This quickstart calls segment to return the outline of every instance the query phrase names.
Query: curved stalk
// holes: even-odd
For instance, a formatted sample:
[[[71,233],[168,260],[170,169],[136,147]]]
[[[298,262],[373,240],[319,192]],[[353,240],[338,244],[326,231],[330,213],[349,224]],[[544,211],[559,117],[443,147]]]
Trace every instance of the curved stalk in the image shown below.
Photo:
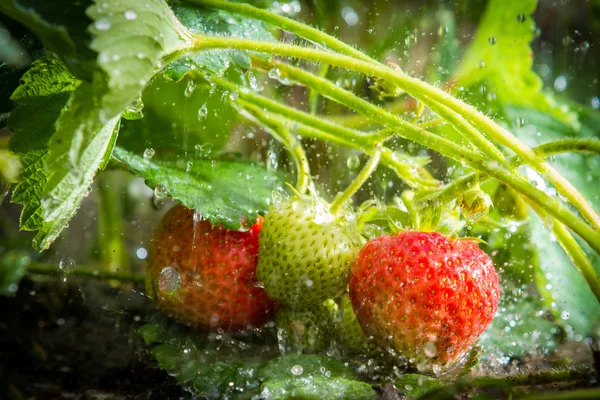
[[[184,0],[189,3],[197,4],[220,9],[262,21],[293,33],[314,43],[346,55],[368,62],[377,63],[377,61],[365,54],[363,52],[328,34],[310,26],[302,23],[247,4],[240,3],[223,0]]]
[[[449,94],[422,81],[381,65],[367,62],[344,55],[282,43],[275,43],[241,39],[220,37],[212,37],[197,35],[189,51],[198,51],[214,48],[228,48],[253,51],[276,55],[300,58],[316,62],[324,63],[356,71],[371,76],[375,76],[395,84],[428,106],[435,102],[443,104],[437,111],[440,116],[448,120],[453,120],[457,123],[474,124],[482,129],[498,142],[514,151],[517,155],[537,170],[553,184],[557,191],[567,198],[592,225],[596,230],[600,231],[600,217],[593,208],[577,190],[563,177],[546,162],[538,157],[531,149],[524,145],[509,132],[496,124],[490,119],[465,103]],[[456,119],[448,110],[455,112],[464,118]],[[459,126],[463,130],[469,130],[468,126]]]
[[[363,185],[375,170],[379,162],[382,151],[382,145],[377,145],[371,157],[359,174],[346,189],[343,193],[334,200],[330,207],[330,213],[335,214],[345,202],[349,200]]]
[[[337,125],[309,114],[284,105],[220,78],[211,78],[214,83],[235,91],[239,93],[240,99],[245,100],[256,106],[262,107],[265,111],[269,111],[280,115],[298,124],[304,125],[304,133],[309,133],[308,136],[315,132],[309,129],[314,128],[322,133],[317,133],[320,138],[329,142],[353,148],[371,155],[376,144],[391,134],[388,130],[381,130],[374,133],[367,134]],[[382,162],[396,171],[401,178],[405,180],[409,186],[422,188],[427,187],[436,187],[440,184],[432,178],[418,176],[411,172],[415,167],[397,159],[393,152],[385,147],[382,154]]]
[[[307,190],[310,178],[310,169],[305,151],[299,142],[289,130],[286,125],[275,119],[271,119],[259,108],[251,104],[244,104],[243,109],[250,114],[248,118],[257,122],[262,126],[271,131],[272,136],[279,139],[293,157],[296,166],[297,174],[297,178],[296,189],[299,194],[304,194]]]

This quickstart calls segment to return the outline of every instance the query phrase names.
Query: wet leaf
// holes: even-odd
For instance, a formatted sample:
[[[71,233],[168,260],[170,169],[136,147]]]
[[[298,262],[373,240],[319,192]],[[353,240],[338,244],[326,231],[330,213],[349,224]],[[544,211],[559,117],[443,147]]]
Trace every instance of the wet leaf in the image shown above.
[[[317,376],[308,376],[303,378],[293,378],[269,380],[262,385],[261,390],[261,398],[268,400],[281,400],[293,398],[308,400],[319,400],[323,399],[338,400],[365,400],[375,398],[376,394],[371,385],[363,382],[341,378],[329,378]]]
[[[122,121],[122,125],[119,135],[119,145],[127,150],[140,153],[150,147],[161,151],[186,152],[194,156],[197,151],[194,147],[210,143],[212,153],[218,151],[226,142],[237,119],[238,115],[229,104],[229,98],[219,89],[212,90],[206,82],[197,81],[187,78],[177,82],[167,80],[162,77],[154,78],[145,89],[142,96],[144,118],[133,121]],[[199,109],[206,108],[206,115],[199,119]]]
[[[535,26],[532,16],[537,4],[537,0],[493,0],[488,3],[486,11],[480,22],[476,34],[463,57],[454,78],[461,86],[468,87],[483,83],[492,97],[488,101],[494,98],[502,106],[516,106],[527,107],[551,114],[557,119],[575,129],[578,125],[577,116],[566,107],[559,105],[551,94],[542,92],[542,79],[532,70],[533,56],[530,43],[534,38]]]
[[[20,86],[15,90],[11,98],[17,105],[9,118],[8,125],[13,134],[9,143],[9,149],[18,156],[22,164],[21,174],[18,183],[13,192],[12,201],[24,205],[21,215],[20,224],[22,230],[40,230],[34,241],[34,247],[42,248],[52,229],[52,223],[43,219],[43,209],[41,203],[41,199],[48,177],[48,173],[44,165],[48,155],[47,148],[48,142],[55,131],[55,123],[79,82],[68,72],[63,64],[57,60],[49,57],[43,57],[33,63],[31,69],[22,76]]]
[[[285,355],[271,361],[262,372],[263,379],[283,380],[298,377],[297,371],[301,371],[300,375],[305,377],[308,376],[319,376],[335,378],[339,378],[356,379],[356,375],[352,368],[347,365],[342,361],[333,358],[310,354],[304,355]]]
[[[430,391],[444,385],[445,383],[437,379],[423,375],[417,374],[406,374],[401,377],[393,381],[394,384],[399,391],[404,393],[409,398],[417,398]]]
[[[114,157],[121,162],[133,173],[144,178],[149,186],[154,187],[161,185],[167,195],[179,201],[184,205],[197,211],[214,224],[220,223],[231,229],[240,229],[242,217],[251,222],[256,220],[257,215],[264,213],[267,209],[274,189],[284,183],[279,176],[269,173],[265,168],[253,163],[237,161],[219,161],[208,159],[193,159],[191,166],[184,160],[161,160],[151,161],[120,148],[115,148]]]
[[[600,305],[582,276],[545,225],[540,219],[534,216],[531,223],[531,239],[540,256],[540,268],[536,278],[537,287],[558,322],[565,327],[569,336],[578,335],[583,336],[597,332],[600,322]],[[516,135],[528,145],[533,146],[561,138],[570,137],[595,137],[600,119],[598,113],[584,108],[580,109],[581,130],[576,131],[549,115],[536,110],[520,108],[507,108],[507,115],[512,118],[523,117],[524,125],[515,131]],[[549,160],[557,170],[590,201],[596,210],[600,210],[600,193],[597,186],[591,182],[600,182],[600,157],[576,153],[567,153],[554,156]],[[526,176],[544,190],[550,190],[549,186],[538,174],[527,167],[522,167]],[[586,246],[582,245],[596,270],[600,275],[600,258]]]

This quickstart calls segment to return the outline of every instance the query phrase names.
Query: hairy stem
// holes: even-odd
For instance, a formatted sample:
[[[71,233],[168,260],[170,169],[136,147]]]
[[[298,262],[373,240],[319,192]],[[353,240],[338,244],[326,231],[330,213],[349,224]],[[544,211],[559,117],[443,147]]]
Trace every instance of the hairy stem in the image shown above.
[[[531,149],[524,145],[510,133],[474,108],[449,94],[422,81],[381,65],[347,56],[310,48],[306,48],[284,43],[275,43],[224,37],[212,37],[197,35],[190,51],[198,51],[214,48],[228,48],[253,51],[276,55],[300,58],[316,62],[324,63],[378,77],[393,83],[424,103],[429,107],[434,103],[441,103],[444,107],[437,107],[436,112],[442,117],[452,123],[456,123],[457,128],[462,132],[469,131],[468,124],[472,124],[481,129],[501,144],[513,150],[518,156],[537,170],[553,184],[557,191],[567,198],[592,225],[595,229],[600,231],[600,216],[578,191],[546,162],[538,157]],[[458,114],[462,117],[457,119],[449,110]]]
[[[268,111],[282,116],[292,121],[296,125],[304,125],[305,129],[297,132],[303,135],[308,134],[309,137],[316,137],[311,134],[316,134],[318,138],[329,142],[353,148],[364,152],[370,155],[379,141],[384,137],[389,136],[389,132],[379,131],[375,134],[368,134],[340,126],[333,123],[308,114],[272,100],[220,78],[211,78],[213,82],[229,89],[237,91],[241,99],[247,101],[256,106],[262,107],[264,111]],[[422,177],[414,173],[415,166],[403,161],[388,148],[382,148],[382,163],[395,170],[401,178],[405,180],[410,187],[435,187],[439,185],[437,181],[429,177]]]
[[[262,126],[267,128],[274,137],[279,139],[293,157],[296,166],[297,174],[297,180],[296,189],[300,194],[304,194],[307,190],[310,178],[310,168],[308,164],[308,160],[305,152],[302,146],[286,125],[277,119],[272,119],[259,108],[251,104],[244,104],[244,110],[249,113],[248,117],[259,123]]]
[[[335,38],[328,34],[317,29],[302,23],[270,12],[250,5],[223,0],[184,0],[189,3],[199,4],[224,10],[248,17],[263,21],[267,23],[293,33],[323,47],[345,54],[366,62],[377,63],[377,61],[355,48],[342,41]]]
[[[335,214],[345,202],[349,200],[363,185],[375,170],[381,157],[382,145],[377,145],[369,160],[365,165],[359,174],[346,189],[342,194],[338,196],[330,206],[330,210],[332,214]]]

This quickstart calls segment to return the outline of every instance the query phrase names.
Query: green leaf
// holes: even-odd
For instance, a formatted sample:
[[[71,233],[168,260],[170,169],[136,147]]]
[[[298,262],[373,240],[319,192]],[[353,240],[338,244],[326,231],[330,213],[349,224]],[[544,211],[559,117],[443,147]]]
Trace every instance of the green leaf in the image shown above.
[[[211,144],[212,151],[218,151],[225,144],[238,117],[238,113],[231,107],[228,97],[223,96],[223,92],[217,89],[211,91],[208,83],[196,82],[188,77],[178,82],[170,81],[158,76],[144,90],[142,97],[144,118],[134,121],[123,121],[119,136],[119,146],[133,152],[141,153],[147,148],[156,149],[159,156],[163,152],[170,151],[180,153],[186,152],[193,155],[197,152],[195,146]],[[206,115],[199,118],[199,109],[206,110]]]
[[[100,121],[93,97],[93,86],[88,83],[81,83],[73,94],[56,122],[56,130],[50,141],[48,156],[45,160],[45,166],[48,173],[47,183],[44,187],[41,202],[43,210],[44,228],[41,239],[37,244],[40,249],[47,249],[65,227],[77,210],[83,199],[87,194],[97,171],[105,165],[111,154],[116,138],[120,116],[114,117],[103,125]]]
[[[560,331],[557,325],[548,317],[545,306],[539,298],[539,295],[508,282],[503,282],[503,293],[497,314],[489,327],[480,338],[480,344],[482,348],[482,358],[505,359],[506,363],[511,358],[518,358],[528,354],[533,354],[539,352],[547,353],[557,348],[560,343],[559,335]]]
[[[406,374],[393,381],[394,384],[399,391],[405,393],[408,398],[417,398],[426,393],[432,390],[443,386],[445,383],[437,379],[423,375],[417,374]]]
[[[34,0],[7,0],[0,2],[0,11],[24,25],[36,35],[42,41],[45,48],[51,52],[58,55],[72,73],[82,79],[91,79],[92,73],[95,66],[95,54],[89,47],[90,36],[87,32],[87,28],[91,21],[84,13],[85,9],[91,4],[90,0],[77,1],[73,0],[40,1]]]
[[[371,385],[366,383],[355,380],[351,380],[338,377],[334,378],[330,378],[318,376],[308,376],[303,378],[299,377],[295,378],[268,380],[261,386],[261,398],[268,400],[301,399],[308,400],[319,400],[323,399],[334,400],[353,400],[372,399],[376,398],[376,394]]]
[[[566,328],[568,335],[587,335],[597,332],[600,322],[600,306],[586,282],[554,237],[538,218],[534,218],[530,229],[532,242],[540,255],[540,268],[536,277],[536,283],[546,302],[558,322]],[[597,127],[600,122],[597,111],[580,110],[581,129],[577,132],[549,115],[536,110],[520,108],[506,108],[507,115],[512,118],[522,118],[524,122],[523,126],[515,131],[516,136],[530,146],[566,137],[594,137],[597,133]],[[589,200],[596,209],[600,211],[600,194],[595,183],[600,181],[600,158],[593,156],[576,153],[554,155],[550,160],[554,167]],[[523,167],[526,176],[541,189],[553,194],[547,183],[534,171],[527,167]],[[600,275],[600,258],[583,245],[596,270]]]
[[[501,106],[519,106],[533,108],[553,115],[556,119],[577,129],[578,125],[576,114],[557,103],[553,96],[542,91],[542,81],[532,69],[533,55],[529,43],[534,39],[535,25],[531,16],[537,5],[537,0],[491,0],[481,20],[476,34],[463,57],[456,73],[455,78],[461,86],[470,87],[478,83],[486,83],[488,92],[492,93]]]
[[[177,19],[164,0],[110,0],[101,2],[88,8],[87,13],[93,20],[90,30],[94,36],[90,47],[98,53],[98,67],[107,74],[105,79],[95,79],[95,83],[102,87],[99,99],[103,120],[107,121],[124,111],[139,95],[141,90],[162,67],[164,59],[191,45],[191,38],[189,32]]]
[[[148,160],[117,147],[113,154],[116,159],[124,164],[133,173],[146,179],[147,184],[152,187],[160,185],[165,189],[168,195],[186,206],[199,212],[214,224],[223,224],[229,229],[240,229],[242,217],[249,222],[255,221],[258,214],[264,213],[268,207],[273,189],[283,184],[279,177],[268,173],[266,169],[252,163],[237,161],[219,161],[207,159],[190,160],[191,165],[183,159],[175,161]]]
[[[262,371],[261,375],[266,380],[285,380],[289,378],[298,378],[292,371],[292,368],[299,366],[302,370],[302,376],[319,376],[335,378],[339,378],[356,379],[356,375],[352,368],[341,361],[333,358],[310,354],[303,355],[285,355],[271,361]]]
[[[66,70],[64,65],[55,59],[44,57],[34,62],[30,70],[23,75],[20,86],[15,90],[11,98],[17,105],[7,122],[13,134],[9,143],[9,149],[20,158],[22,166],[19,182],[13,192],[12,201],[24,205],[21,215],[20,224],[22,230],[40,230],[34,241],[34,247],[39,247],[50,228],[50,224],[44,222],[41,199],[48,175],[43,165],[48,155],[47,150],[48,142],[55,130],[54,124],[68,101],[71,94],[79,82]]]
[[[257,393],[262,379],[260,373],[265,361],[273,357],[278,353],[275,334],[267,330],[259,336],[249,333],[241,334],[237,337],[228,335],[218,336],[206,334],[199,334],[167,319],[161,315],[157,315],[137,331],[148,345],[154,345],[150,352],[161,368],[167,370],[182,385],[197,395],[211,399],[229,398],[240,392],[250,397]]]
[[[266,28],[263,22],[229,13],[225,11],[186,5],[174,5],[173,10],[183,25],[187,27],[192,33],[221,36],[222,35],[255,40],[273,41],[274,37]],[[222,75],[229,66],[234,65],[243,68],[249,68],[251,64],[250,56],[247,52],[226,49],[206,51],[181,59],[167,66],[164,72],[166,77],[171,80],[180,81],[187,72],[196,69]]]

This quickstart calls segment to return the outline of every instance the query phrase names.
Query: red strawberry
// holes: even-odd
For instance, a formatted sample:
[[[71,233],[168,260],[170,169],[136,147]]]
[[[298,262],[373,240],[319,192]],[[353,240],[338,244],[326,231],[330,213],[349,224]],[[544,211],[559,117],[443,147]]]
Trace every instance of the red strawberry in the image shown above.
[[[274,304],[263,289],[257,286],[255,277],[258,249],[258,235],[262,225],[262,218],[246,232],[228,230],[221,225],[212,226],[210,222],[194,216],[194,211],[177,205],[165,215],[155,234],[151,251],[147,286],[160,308],[173,317],[189,325],[212,330],[219,328],[226,330],[238,330],[250,326],[260,326],[269,320],[273,314]]]
[[[350,296],[354,310],[361,326],[367,336],[372,336],[374,341],[420,369],[429,370],[449,365],[460,359],[491,322],[498,306],[500,290],[497,274],[490,258],[472,241],[451,239],[435,232],[404,232],[393,235],[379,237],[368,242],[361,250],[352,268],[350,280]]]

